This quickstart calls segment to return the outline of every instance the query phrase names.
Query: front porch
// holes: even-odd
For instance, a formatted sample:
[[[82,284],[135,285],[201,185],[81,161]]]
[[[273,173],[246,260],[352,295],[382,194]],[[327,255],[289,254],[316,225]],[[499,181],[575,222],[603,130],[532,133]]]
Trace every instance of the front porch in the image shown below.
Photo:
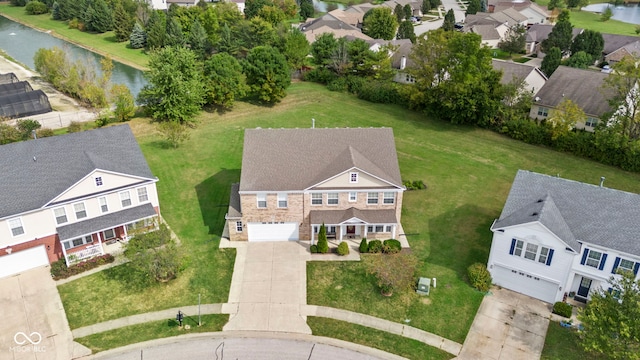
[[[395,239],[399,233],[398,229],[399,225],[396,218],[394,210],[360,210],[355,208],[351,208],[346,210],[327,210],[310,211],[311,232],[310,241],[314,244],[319,232],[320,227],[324,224],[327,234],[327,238],[338,241],[349,240],[359,240],[363,238],[372,239]]]

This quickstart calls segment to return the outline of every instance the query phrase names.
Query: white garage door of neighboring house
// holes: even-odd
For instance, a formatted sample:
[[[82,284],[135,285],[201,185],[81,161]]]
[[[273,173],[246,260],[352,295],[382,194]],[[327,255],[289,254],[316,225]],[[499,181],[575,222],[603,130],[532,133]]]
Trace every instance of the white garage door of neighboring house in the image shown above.
[[[505,268],[499,265],[494,265],[493,274],[493,282],[498,285],[511,290],[539,299],[554,304],[559,285],[540,278],[517,271],[514,273],[512,269]]]
[[[257,223],[247,223],[248,231],[248,241],[280,241],[299,240],[299,234],[298,223],[292,222],[290,223],[275,223],[271,224]]]
[[[12,275],[37,267],[50,264],[48,258],[44,245],[24,250],[0,257],[0,278]]]

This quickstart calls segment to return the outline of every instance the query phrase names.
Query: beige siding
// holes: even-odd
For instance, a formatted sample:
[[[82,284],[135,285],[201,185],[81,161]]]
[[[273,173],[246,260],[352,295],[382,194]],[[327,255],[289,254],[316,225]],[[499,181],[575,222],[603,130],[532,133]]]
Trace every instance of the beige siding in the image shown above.
[[[372,176],[366,174],[360,171],[347,171],[346,172],[326,181],[319,184],[315,188],[319,189],[326,188],[342,189],[353,188],[363,188],[369,187],[373,188],[378,187],[386,187],[390,186],[389,183],[383,181]],[[350,174],[353,172],[358,172],[358,183],[350,183]]]
[[[54,200],[57,202],[80,197],[97,192],[104,192],[109,190],[126,186],[141,182],[142,179],[124,175],[108,173],[99,171],[96,171],[69,189],[56,199]],[[102,177],[103,186],[96,186],[95,177]]]

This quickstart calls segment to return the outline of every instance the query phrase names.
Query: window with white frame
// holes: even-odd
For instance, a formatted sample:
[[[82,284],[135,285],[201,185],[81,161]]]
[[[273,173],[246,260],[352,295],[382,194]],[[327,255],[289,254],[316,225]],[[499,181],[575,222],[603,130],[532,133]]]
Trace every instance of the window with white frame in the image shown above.
[[[527,259],[531,260],[535,260],[537,253],[538,249],[538,245],[529,243],[526,246],[525,255],[523,256]]]
[[[375,227],[375,231],[376,233],[381,232],[385,231],[384,230],[384,226],[382,225],[376,225]]]
[[[635,263],[635,262],[628,260],[624,259],[620,259],[620,263],[618,265],[618,269],[629,271],[633,271]]]
[[[74,239],[64,241],[63,244],[65,250],[84,245],[84,244],[88,244],[93,243],[93,239],[91,235],[86,236]]]
[[[349,202],[356,202],[357,200],[357,192],[349,192]]]
[[[287,194],[285,193],[278,193],[277,196],[277,200],[278,208],[287,208]]]
[[[25,232],[20,218],[15,218],[14,219],[10,219],[9,218],[8,223],[10,230],[11,228],[12,236],[18,236],[24,234]]]
[[[546,265],[550,265],[553,254],[553,250],[550,248],[531,243],[528,243],[522,240],[512,239],[511,248],[509,253],[516,256],[541,263]]]
[[[327,234],[336,234],[336,226],[326,226]]]
[[[66,212],[64,207],[61,207],[54,209],[54,214],[56,221],[57,224],[63,224],[67,222],[68,220],[67,215],[66,217]]]
[[[373,233],[374,231],[374,226],[370,225],[368,225],[367,228],[367,232],[369,233]]]
[[[385,232],[390,233],[391,233],[393,228],[392,225],[386,225]]]
[[[87,217],[87,213],[86,211],[85,204],[82,202],[81,202],[73,205],[74,210],[76,218],[77,220]]]
[[[311,204],[314,205],[322,205],[323,199],[323,194],[321,193],[312,193],[311,196]]]
[[[242,232],[243,230],[243,228],[242,221],[236,221],[236,232]]]
[[[542,107],[538,107],[538,115],[540,116],[547,117],[548,115],[548,108]]]
[[[517,240],[513,254],[517,256],[521,256],[522,255],[522,251],[524,246],[524,242],[520,240]]]
[[[267,202],[266,197],[267,197],[265,193],[261,193],[256,195],[257,199],[257,207],[260,208],[266,208],[267,206]]]
[[[601,259],[602,259],[602,253],[597,251],[591,250],[590,250],[587,257],[585,265],[590,266],[590,267],[599,268]]]
[[[132,205],[132,203],[129,191],[124,191],[119,193],[120,198],[122,207],[127,207]]]
[[[109,229],[104,231],[103,232],[103,238],[106,240],[112,239],[116,237],[114,229]]]
[[[380,195],[376,192],[368,192],[367,195],[367,204],[378,204],[378,195]]]
[[[549,248],[543,247],[542,247],[538,258],[538,262],[545,264],[546,264],[548,258],[549,252]]]
[[[95,176],[95,185],[98,187],[103,185],[103,181],[101,176],[97,176],[96,178]]]
[[[142,187],[137,189],[138,201],[140,203],[146,202],[149,200],[147,191],[146,187]]]
[[[597,124],[599,119],[591,117],[587,117],[587,119],[585,123],[585,126],[590,127],[595,127]]]
[[[108,212],[108,206],[106,197],[101,197],[98,199],[100,207],[102,213],[104,213]]]
[[[358,173],[356,172],[351,172],[350,175],[350,183],[357,183],[358,181]]]
[[[337,193],[328,193],[327,196],[327,201],[328,205],[338,205],[339,194]]]
[[[383,203],[386,204],[394,204],[395,202],[395,193],[393,192],[384,192],[383,195]]]

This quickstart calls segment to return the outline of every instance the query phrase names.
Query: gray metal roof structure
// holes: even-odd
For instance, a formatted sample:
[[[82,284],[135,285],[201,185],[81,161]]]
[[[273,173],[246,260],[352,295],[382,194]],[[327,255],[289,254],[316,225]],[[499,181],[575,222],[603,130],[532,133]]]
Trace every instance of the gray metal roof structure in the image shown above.
[[[142,182],[156,181],[128,125],[119,125],[99,129],[8,144],[0,146],[0,198],[0,218],[3,218],[38,209],[43,207],[96,169],[140,177]]]
[[[31,85],[26,81],[20,81],[18,82],[8,83],[4,84],[0,84],[0,96],[10,95],[18,93],[23,93],[33,91]]]
[[[500,217],[492,226],[493,230],[539,221],[576,252],[580,252],[580,243],[585,242],[635,255],[640,257],[640,195],[632,193],[522,170],[518,170]]]
[[[249,129],[245,130],[241,177],[239,191],[302,191],[352,168],[356,168],[390,183],[390,186],[403,188],[397,157],[392,128],[307,128],[305,129]]]
[[[37,90],[33,91],[16,93],[0,96],[0,116],[10,118],[17,118],[46,113],[51,112],[52,108],[45,93],[41,90]]]
[[[101,216],[63,226],[56,228],[60,241],[77,238],[83,236],[110,229],[130,223],[152,217],[157,215],[154,208],[149,202],[138,206],[111,213]]]
[[[5,84],[12,83],[20,81],[14,73],[8,73],[6,74],[0,74],[0,84]]]

